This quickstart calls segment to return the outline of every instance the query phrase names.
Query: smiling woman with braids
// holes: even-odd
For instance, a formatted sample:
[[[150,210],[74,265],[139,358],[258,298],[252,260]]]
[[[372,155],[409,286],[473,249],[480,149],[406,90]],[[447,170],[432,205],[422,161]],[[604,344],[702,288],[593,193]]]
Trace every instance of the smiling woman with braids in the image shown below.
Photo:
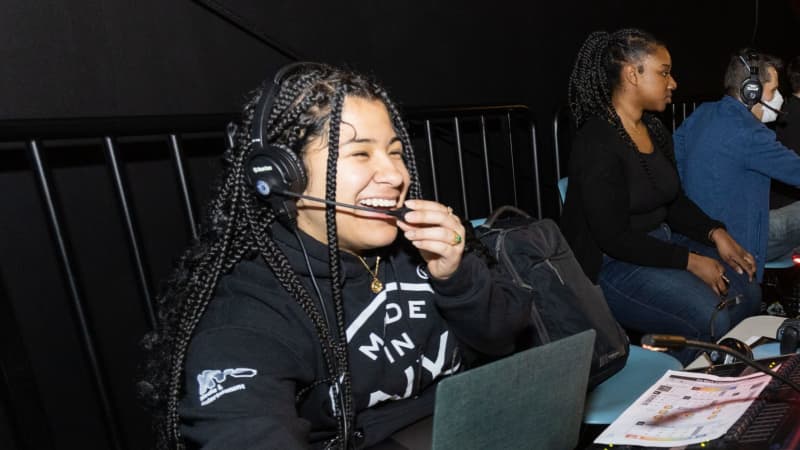
[[[529,311],[506,294],[509,282],[495,280],[484,260],[465,250],[465,228],[448,207],[421,198],[410,140],[395,107],[381,87],[361,75],[323,65],[306,63],[287,66],[245,106],[243,121],[225,158],[226,168],[209,208],[203,236],[183,257],[160,302],[160,325],[144,341],[152,353],[140,389],[155,411],[160,448],[360,448],[380,442],[398,430],[432,413],[434,386],[440,378],[463,368],[472,357],[497,357],[513,352],[515,334],[525,326]],[[266,190],[281,191],[281,185],[253,185],[250,176],[284,170],[277,165],[249,166],[262,145],[279,147],[307,173],[307,182],[299,181],[295,193],[390,211],[405,206],[412,210],[399,220],[388,214],[331,206],[274,192],[264,201]]]
[[[759,310],[760,288],[751,280],[755,270],[754,259],[731,238],[723,224],[708,217],[683,194],[675,165],[671,136],[651,111],[664,111],[677,85],[671,74],[672,60],[665,46],[643,31],[626,28],[613,33],[597,32],[591,34],[580,49],[569,82],[569,104],[578,129],[569,162],[569,186],[561,223],[563,231],[587,275],[599,283],[616,318],[625,328],[641,333],[669,333],[704,340],[720,337],[738,322]],[[685,351],[677,355],[686,363],[693,355],[692,351]]]

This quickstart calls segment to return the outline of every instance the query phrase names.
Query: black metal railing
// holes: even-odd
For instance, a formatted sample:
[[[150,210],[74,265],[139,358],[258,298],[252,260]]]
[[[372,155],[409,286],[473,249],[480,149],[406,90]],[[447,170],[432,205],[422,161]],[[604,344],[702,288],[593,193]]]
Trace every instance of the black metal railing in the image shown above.
[[[14,150],[24,145],[45,213],[74,319],[77,324],[76,329],[97,396],[109,444],[114,449],[130,448],[123,439],[113,397],[110,392],[108,377],[98,350],[98,343],[84,293],[86,287],[79,276],[75,261],[79,259],[70,240],[59,198],[45,152],[48,143],[53,143],[53,151],[68,152],[72,143],[101,140],[108,169],[117,200],[116,205],[125,230],[139,292],[148,327],[152,328],[155,322],[155,312],[152,298],[154,290],[149,274],[150,270],[142,254],[142,237],[131,205],[130,194],[116,142],[118,137],[149,137],[151,141],[168,140],[182,193],[186,217],[193,236],[197,234],[192,196],[189,195],[180,136],[190,133],[220,133],[231,116],[186,116],[182,117],[140,117],[97,119],[25,120],[0,122],[0,143],[4,144],[0,151]],[[23,430],[17,435],[25,435]]]
[[[536,137],[536,128],[527,107],[520,105],[504,105],[506,106],[410,109],[407,114],[412,135],[418,135],[422,140],[427,151],[422,153],[417,147],[417,159],[427,162],[430,176],[429,185],[433,199],[453,205],[463,217],[470,219],[485,217],[500,204],[511,204],[542,216],[538,145]],[[455,163],[457,169],[456,173],[437,167],[437,154],[450,155],[450,162]],[[440,186],[448,180],[457,183],[457,198],[445,196]],[[497,175],[498,171],[511,177],[501,186]],[[527,187],[533,191],[533,197],[524,199],[522,193]],[[478,163],[470,166],[466,161],[469,155],[474,156]],[[468,184],[467,179],[479,178],[482,182],[474,185]],[[474,135],[473,144],[466,144],[468,135]],[[469,195],[470,191],[477,191],[479,199]],[[465,129],[466,122],[472,122],[470,129]],[[507,192],[498,192],[504,187]]]

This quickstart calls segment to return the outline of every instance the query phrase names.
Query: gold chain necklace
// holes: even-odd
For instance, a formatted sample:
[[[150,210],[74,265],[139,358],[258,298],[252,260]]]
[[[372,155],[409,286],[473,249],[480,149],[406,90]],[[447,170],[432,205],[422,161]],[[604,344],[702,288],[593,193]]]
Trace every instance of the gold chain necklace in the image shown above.
[[[361,256],[355,255],[366,269],[372,277],[372,281],[370,285],[371,291],[375,294],[379,293],[383,288],[383,283],[379,280],[378,276],[380,260],[380,255],[376,259],[376,263],[374,271],[370,269],[368,265],[365,260]]]

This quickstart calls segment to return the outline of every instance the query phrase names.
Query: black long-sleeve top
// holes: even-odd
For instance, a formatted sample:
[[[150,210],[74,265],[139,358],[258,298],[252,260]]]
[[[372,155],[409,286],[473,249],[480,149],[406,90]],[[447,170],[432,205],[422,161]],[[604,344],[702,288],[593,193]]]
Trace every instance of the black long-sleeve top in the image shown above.
[[[724,225],[710,218],[683,193],[674,161],[672,142],[667,132],[661,133],[667,138],[660,142],[650,132],[654,147],[654,153],[638,155],[623,139],[613,125],[599,118],[591,118],[578,130],[570,157],[568,191],[560,224],[563,232],[587,276],[596,281],[601,267],[603,252],[616,259],[640,265],[681,269],[686,269],[689,249],[651,237],[647,233],[666,222],[672,229],[697,241],[710,244],[708,234],[710,230]]]

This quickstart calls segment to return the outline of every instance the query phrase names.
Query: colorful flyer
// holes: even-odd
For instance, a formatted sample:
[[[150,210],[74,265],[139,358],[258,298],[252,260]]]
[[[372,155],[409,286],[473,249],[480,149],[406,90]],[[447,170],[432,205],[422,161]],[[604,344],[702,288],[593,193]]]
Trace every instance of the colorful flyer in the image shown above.
[[[689,372],[669,370],[652,387],[647,390],[610,425],[602,432],[594,442],[600,444],[633,445],[655,447],[676,447],[705,442],[721,437],[740,418],[771,380],[769,375],[757,373],[741,377],[725,377]]]

